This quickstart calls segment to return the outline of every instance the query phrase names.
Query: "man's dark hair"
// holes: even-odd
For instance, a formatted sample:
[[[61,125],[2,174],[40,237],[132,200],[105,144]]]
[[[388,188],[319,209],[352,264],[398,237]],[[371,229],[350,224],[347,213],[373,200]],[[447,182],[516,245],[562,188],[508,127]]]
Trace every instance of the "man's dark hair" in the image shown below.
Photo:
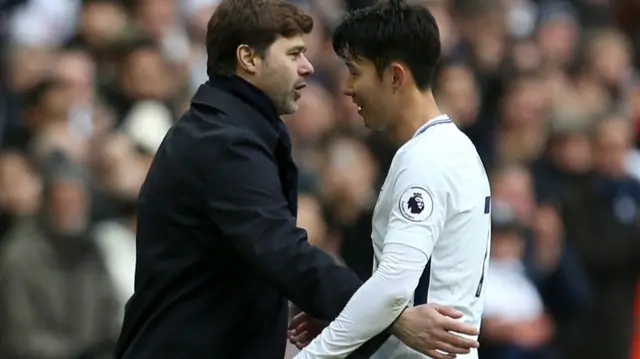
[[[400,61],[406,64],[414,77],[418,88],[424,90],[430,88],[441,51],[439,30],[433,15],[426,7],[419,5],[407,4],[402,0],[390,0],[381,2],[373,6],[360,9],[348,13],[336,29],[333,36],[333,44],[334,50],[341,58],[368,59],[374,63],[377,71],[380,75],[393,61]]]
[[[310,33],[313,27],[313,18],[307,14],[293,4],[279,0],[223,0],[218,6],[208,23],[206,39],[207,59],[207,72],[208,76],[221,75],[231,75],[235,73],[236,63],[236,48],[244,43],[259,53],[263,55],[271,44],[280,36],[287,38]]]

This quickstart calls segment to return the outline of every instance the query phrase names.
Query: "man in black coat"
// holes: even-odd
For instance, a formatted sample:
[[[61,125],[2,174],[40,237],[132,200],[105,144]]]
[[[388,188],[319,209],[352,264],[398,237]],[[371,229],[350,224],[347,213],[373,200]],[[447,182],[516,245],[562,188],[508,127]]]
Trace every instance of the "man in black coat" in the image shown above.
[[[157,153],[140,193],[137,238],[137,259],[135,293],[128,303],[116,354],[119,359],[173,358],[204,359],[280,359],[284,357],[288,317],[287,298],[311,316],[326,320],[334,319],[362,283],[351,271],[334,263],[328,255],[308,244],[305,231],[296,227],[297,201],[297,170],[291,156],[291,143],[285,126],[278,116],[295,112],[305,78],[314,71],[304,54],[305,47],[302,35],[310,32],[313,25],[311,17],[289,3],[279,1],[224,0],[209,21],[207,40],[209,80],[199,88],[188,111],[168,133]],[[474,335],[474,329],[454,320],[457,314],[453,309],[434,305],[406,309],[390,330],[362,346],[358,354],[367,357],[392,333],[413,347],[425,352],[443,341],[467,349],[476,342],[450,334],[450,330]]]

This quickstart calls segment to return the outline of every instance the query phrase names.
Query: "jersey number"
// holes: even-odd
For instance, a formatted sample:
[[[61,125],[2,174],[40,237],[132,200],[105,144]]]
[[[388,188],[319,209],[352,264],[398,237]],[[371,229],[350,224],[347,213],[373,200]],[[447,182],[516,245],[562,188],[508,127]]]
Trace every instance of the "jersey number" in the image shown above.
[[[487,243],[483,263],[482,273],[477,288],[475,296],[478,298],[480,297],[482,290],[484,281],[486,264],[487,259],[490,240],[491,231],[489,230],[487,233]],[[484,214],[490,215],[491,209],[491,196],[486,196],[485,201]]]

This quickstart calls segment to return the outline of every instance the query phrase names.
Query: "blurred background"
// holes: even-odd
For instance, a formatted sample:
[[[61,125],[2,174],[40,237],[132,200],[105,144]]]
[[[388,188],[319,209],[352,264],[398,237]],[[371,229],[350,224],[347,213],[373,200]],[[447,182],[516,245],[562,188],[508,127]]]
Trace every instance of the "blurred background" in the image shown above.
[[[481,352],[481,359],[640,359],[640,211],[640,141],[640,85],[637,72],[640,61],[640,1],[634,0],[430,0],[421,2],[430,8],[439,23],[444,52],[434,85],[438,103],[474,141],[491,175],[493,198],[493,236]],[[108,359],[119,330],[123,307],[134,287],[136,196],[154,154],[168,128],[185,110],[194,91],[206,79],[204,39],[207,21],[218,0],[0,0],[0,359]],[[296,114],[285,119],[293,136],[295,156],[302,172],[298,224],[309,231],[309,240],[367,279],[373,266],[370,233],[372,210],[396,148],[381,135],[365,130],[352,102],[341,93],[347,70],[333,52],[329,34],[344,11],[369,4],[368,0],[295,1],[312,12],[317,24],[308,39],[308,55],[317,70]]]

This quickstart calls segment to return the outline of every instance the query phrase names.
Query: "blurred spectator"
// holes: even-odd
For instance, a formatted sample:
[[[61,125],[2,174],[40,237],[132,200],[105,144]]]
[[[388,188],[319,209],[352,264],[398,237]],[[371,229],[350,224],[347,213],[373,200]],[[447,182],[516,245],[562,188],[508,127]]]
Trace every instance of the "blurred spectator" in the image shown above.
[[[117,41],[120,36],[123,36],[128,26],[128,20],[125,7],[120,3],[116,1],[106,0],[85,0],[83,5],[80,9],[79,19],[75,35],[76,41],[85,45],[93,55],[104,55],[108,48],[113,42]]]
[[[581,28],[574,8],[570,3],[561,1],[553,1],[545,3],[540,7],[536,32],[536,36],[540,51],[541,56],[545,66],[552,70],[568,70],[573,63],[575,59],[579,45]]]
[[[69,87],[70,95],[72,99],[69,111],[68,118],[69,131],[75,135],[87,138],[105,130],[112,125],[106,121],[110,120],[105,116],[101,116],[100,111],[104,111],[97,102],[96,79],[96,67],[89,52],[81,47],[76,47],[71,46],[64,48],[55,55],[54,72],[54,76]],[[101,120],[103,123],[96,122]]]
[[[628,358],[633,326],[633,306],[638,278],[640,258],[638,211],[640,204],[640,184],[630,177],[625,166],[626,157],[633,143],[633,138],[630,124],[625,118],[613,117],[604,119],[595,126],[592,135],[593,157],[593,171],[588,180],[574,187],[571,196],[565,203],[563,215],[567,230],[567,239],[584,264],[594,288],[594,294],[589,311],[578,328],[581,332],[581,345],[576,347],[572,357],[584,359],[608,357],[613,358]]]
[[[497,163],[514,163],[529,164],[542,154],[546,139],[546,129],[548,121],[549,102],[550,98],[544,82],[537,74],[524,74],[511,79],[508,84],[500,108],[500,117],[501,125],[496,128],[497,144],[495,154]]]
[[[309,242],[315,246],[322,248],[329,253],[335,255],[335,248],[330,247],[331,243],[327,241],[328,235],[328,229],[323,215],[321,206],[317,198],[310,194],[303,194],[299,196],[298,205],[298,226],[306,230],[308,234]]]
[[[525,166],[511,165],[495,169],[491,175],[492,198],[496,201],[503,201],[510,206],[519,223],[527,228],[532,228],[533,224],[533,216],[535,208],[532,179],[530,173]]]
[[[320,156],[319,170],[321,174],[320,181],[320,194],[324,200],[324,205],[332,231],[340,238],[340,255],[348,266],[362,278],[369,278],[373,265],[373,249],[370,238],[373,210],[377,196],[374,191],[376,166],[370,154],[362,143],[345,136],[337,136],[328,140]]]
[[[557,352],[565,353],[578,343],[573,342],[573,322],[582,315],[586,307],[590,289],[588,280],[580,261],[576,259],[572,249],[566,242],[565,230],[560,215],[554,206],[546,204],[537,207],[535,200],[533,177],[526,167],[511,165],[496,169],[491,175],[492,195],[494,202],[492,218],[495,218],[499,244],[506,241],[505,247],[514,251],[508,258],[513,258],[515,253],[522,268],[517,271],[511,271],[514,276],[519,270],[524,277],[533,286],[549,318],[553,319],[554,335],[539,343],[535,351],[510,349],[497,351],[508,353],[514,351],[526,358],[545,358]],[[499,263],[496,271],[503,267]],[[493,282],[488,278],[488,284]]]
[[[43,46],[60,45],[74,30],[77,2],[74,0],[29,0],[24,2],[16,11],[10,20],[10,34],[13,42],[26,45]]]
[[[117,116],[117,125],[122,122],[135,102],[145,100],[157,100],[162,101],[171,108],[173,99],[173,93],[176,89],[172,87],[173,73],[170,65],[164,58],[158,47],[150,41],[142,40],[135,40],[129,43],[124,44],[117,62],[117,73],[114,81],[110,83],[106,94],[108,103],[114,108]]]
[[[474,124],[478,119],[480,108],[480,94],[477,82],[472,71],[466,66],[458,64],[445,65],[440,69],[437,81],[438,85],[437,90],[438,95],[437,100],[442,110],[451,116],[459,127],[467,128]]]
[[[56,156],[47,162],[42,208],[33,220],[15,228],[7,238],[7,244],[2,257],[1,288],[1,306],[3,325],[2,351],[6,358],[80,358],[83,354],[93,353],[95,358],[107,358],[117,331],[117,318],[118,306],[114,297],[113,288],[102,263],[101,256],[90,236],[89,195],[86,176],[82,169],[65,158]]]
[[[515,214],[508,205],[500,202],[494,202],[492,218],[492,237],[490,263],[487,275],[487,291],[484,317],[482,325],[483,331],[482,357],[501,359],[552,358],[547,352],[555,330],[553,322],[547,313],[542,297],[526,268],[524,259],[525,247],[524,228],[519,224]]]
[[[587,176],[591,168],[591,158],[592,154],[588,134],[588,123],[574,122],[564,123],[555,120],[551,125],[549,137],[544,155],[539,158],[532,167],[535,180],[535,191],[539,202],[551,202],[562,203],[572,188],[580,184]]]
[[[32,166],[24,156],[18,152],[9,151],[0,154],[0,188],[3,188],[0,192],[0,240],[4,240],[4,235],[14,226],[18,223],[34,215],[38,209],[41,187],[38,175]]]
[[[66,133],[67,122],[72,100],[70,88],[65,82],[51,78],[47,78],[34,85],[24,96],[25,107],[24,111],[21,115],[21,121],[7,129],[5,145],[8,147],[13,147],[22,150],[28,150],[32,139],[38,137],[42,134],[49,131],[56,131],[53,129],[63,127]]]
[[[119,314],[118,319],[122,320],[124,313],[124,306],[133,293],[134,285],[136,253],[135,249],[136,215],[137,196],[149,166],[151,154],[138,150],[134,141],[124,134],[113,134],[104,138],[99,148],[96,171],[99,182],[113,201],[118,210],[118,216],[98,223],[94,229],[96,243],[104,259],[105,266],[114,285],[118,303]]]

